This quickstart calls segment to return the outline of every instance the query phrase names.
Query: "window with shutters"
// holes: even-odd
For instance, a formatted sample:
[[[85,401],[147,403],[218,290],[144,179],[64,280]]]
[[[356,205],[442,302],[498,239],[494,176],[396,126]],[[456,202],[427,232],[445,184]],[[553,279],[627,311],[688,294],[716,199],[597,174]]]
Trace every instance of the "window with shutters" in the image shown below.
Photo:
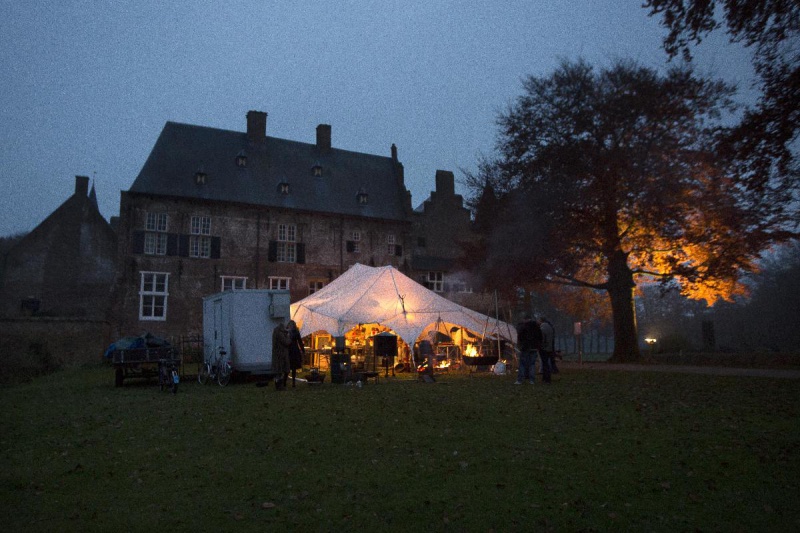
[[[292,263],[296,262],[297,257],[296,234],[296,225],[292,224],[280,224],[278,230],[277,257],[277,262],[285,262]]]
[[[166,255],[167,249],[167,240],[168,238],[166,233],[156,233],[146,232],[144,238],[144,253],[148,255]]]
[[[211,258],[211,247],[210,226],[211,220],[209,216],[191,216],[191,234],[189,240],[189,256],[196,258]]]
[[[278,224],[277,233],[277,240],[270,240],[267,259],[270,262],[275,262],[305,264],[306,260],[305,249],[305,244],[298,241],[297,225],[293,224]]]
[[[211,241],[210,237],[191,235],[189,242],[189,256],[196,258],[209,258],[211,254]]]
[[[168,217],[167,213],[148,212],[146,216],[144,240],[143,246],[144,246],[143,252],[147,255],[166,255],[167,251],[168,237],[166,233],[168,225]]]

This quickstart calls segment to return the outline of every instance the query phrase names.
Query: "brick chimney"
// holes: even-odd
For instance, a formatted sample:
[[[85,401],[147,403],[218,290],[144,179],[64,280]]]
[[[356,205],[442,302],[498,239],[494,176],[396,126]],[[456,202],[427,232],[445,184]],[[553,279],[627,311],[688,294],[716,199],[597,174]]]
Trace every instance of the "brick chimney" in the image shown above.
[[[266,139],[267,112],[254,111],[252,110],[247,112],[247,137],[250,142],[258,143]]]
[[[89,177],[85,176],[75,176],[75,195],[79,195],[83,198],[87,198],[89,187]]]
[[[437,170],[435,175],[436,187],[436,192],[441,196],[448,195],[446,196],[451,196],[455,195],[454,180],[454,175],[452,171]]]
[[[331,125],[323,124],[319,124],[316,129],[316,142],[317,148],[321,151],[330,151],[332,144],[332,140]]]

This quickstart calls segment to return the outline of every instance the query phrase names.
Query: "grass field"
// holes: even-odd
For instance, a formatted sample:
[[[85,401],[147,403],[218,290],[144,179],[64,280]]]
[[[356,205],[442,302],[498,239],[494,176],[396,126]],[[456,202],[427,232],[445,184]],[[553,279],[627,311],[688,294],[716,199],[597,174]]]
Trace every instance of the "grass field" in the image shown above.
[[[24,384],[0,388],[2,407],[0,506],[3,531],[202,531],[209,530],[408,531],[612,531],[796,531],[800,529],[800,397],[797,380],[720,377],[658,373],[566,370],[555,376],[553,385],[514,386],[511,376],[450,374],[431,385],[400,378],[358,388],[327,383],[317,388],[302,384],[283,392],[246,383],[225,387],[182,382],[176,395],[160,391],[154,383],[131,382],[115,390],[110,367],[68,369]]]

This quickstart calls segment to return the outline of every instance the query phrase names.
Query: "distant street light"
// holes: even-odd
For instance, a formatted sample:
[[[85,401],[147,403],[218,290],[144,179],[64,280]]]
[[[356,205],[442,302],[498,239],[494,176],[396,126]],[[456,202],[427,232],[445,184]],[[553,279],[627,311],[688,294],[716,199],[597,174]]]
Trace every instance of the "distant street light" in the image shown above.
[[[654,354],[654,347],[657,341],[657,339],[652,337],[649,337],[644,339],[646,343],[650,346],[650,355],[653,356]]]

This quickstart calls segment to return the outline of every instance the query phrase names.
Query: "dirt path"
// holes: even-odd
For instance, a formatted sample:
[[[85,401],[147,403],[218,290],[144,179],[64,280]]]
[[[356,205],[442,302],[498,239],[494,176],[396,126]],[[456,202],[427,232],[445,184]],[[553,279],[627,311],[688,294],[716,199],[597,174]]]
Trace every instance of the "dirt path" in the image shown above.
[[[642,364],[620,364],[597,362],[589,362],[581,363],[569,361],[562,361],[557,364],[561,368],[593,370],[637,371],[650,372],[664,372],[726,376],[759,377],[782,379],[800,379],[800,370],[780,369],[739,368],[721,367],[691,366]]]

